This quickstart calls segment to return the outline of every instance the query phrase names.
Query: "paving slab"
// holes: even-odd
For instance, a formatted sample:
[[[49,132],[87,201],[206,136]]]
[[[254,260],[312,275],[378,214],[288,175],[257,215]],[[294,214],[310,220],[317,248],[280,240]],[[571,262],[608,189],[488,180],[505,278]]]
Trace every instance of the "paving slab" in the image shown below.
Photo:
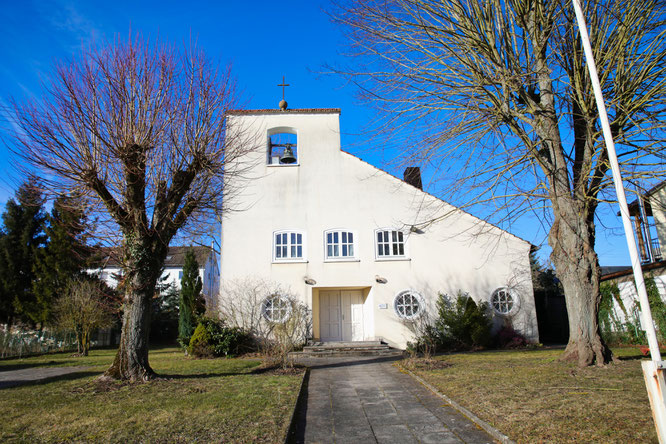
[[[24,384],[75,373],[84,372],[91,367],[86,367],[76,366],[74,367],[35,367],[16,370],[0,371],[0,389],[12,387]]]
[[[327,358],[303,358],[299,361],[311,368],[304,401],[297,412],[295,433],[288,441],[298,443],[450,443],[492,443],[496,441],[489,434],[408,375],[399,371],[393,364],[396,358],[374,357],[331,357]]]

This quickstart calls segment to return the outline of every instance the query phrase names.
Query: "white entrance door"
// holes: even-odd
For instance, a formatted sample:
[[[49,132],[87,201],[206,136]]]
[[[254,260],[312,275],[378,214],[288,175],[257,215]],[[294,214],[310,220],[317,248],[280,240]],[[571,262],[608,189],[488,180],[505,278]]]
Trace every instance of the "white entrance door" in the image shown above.
[[[362,294],[360,290],[345,290],[341,292],[343,321],[343,341],[362,341],[364,336],[363,333],[363,313]]]
[[[320,322],[320,336],[322,341],[341,341],[342,339],[341,327],[340,298],[340,291],[320,291],[319,296]]]
[[[362,341],[364,337],[363,330],[363,307],[362,292],[359,290],[328,290],[319,292],[320,324],[320,336],[322,341]]]

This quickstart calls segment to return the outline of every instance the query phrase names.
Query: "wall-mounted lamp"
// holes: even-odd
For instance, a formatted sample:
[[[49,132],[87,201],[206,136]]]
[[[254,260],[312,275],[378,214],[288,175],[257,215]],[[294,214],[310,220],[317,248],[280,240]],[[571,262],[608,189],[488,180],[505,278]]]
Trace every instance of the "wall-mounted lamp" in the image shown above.
[[[316,280],[313,279],[306,276],[305,278],[304,276],[304,282],[308,285],[314,285],[316,284]]]
[[[385,284],[387,283],[387,279],[378,275],[376,275],[375,278],[376,282],[381,284]]]

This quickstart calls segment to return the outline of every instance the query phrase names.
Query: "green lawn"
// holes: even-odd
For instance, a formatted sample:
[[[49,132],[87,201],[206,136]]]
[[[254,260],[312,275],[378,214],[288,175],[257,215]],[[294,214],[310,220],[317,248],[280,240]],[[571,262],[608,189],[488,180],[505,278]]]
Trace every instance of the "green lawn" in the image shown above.
[[[514,440],[520,443],[549,442],[597,442],[638,443],[657,442],[640,363],[641,354],[634,348],[621,348],[613,351],[623,360],[610,366],[579,369],[578,366],[557,361],[563,350],[505,351],[452,354],[435,358],[450,364],[447,368],[433,369],[413,368],[407,360],[401,363],[435,386],[443,393],[464,406]]]
[[[284,440],[302,376],[252,372],[260,363],[255,360],[231,359],[198,360],[187,358],[177,348],[155,350],[150,353],[151,366],[163,378],[143,384],[101,383],[95,379],[111,364],[115,350],[92,351],[90,357],[78,358],[65,354],[50,355],[19,360],[0,361],[0,371],[37,366],[91,366],[86,371],[39,383],[0,390],[0,415],[3,419],[0,429],[0,442],[52,442],[75,441],[116,442],[276,442]]]

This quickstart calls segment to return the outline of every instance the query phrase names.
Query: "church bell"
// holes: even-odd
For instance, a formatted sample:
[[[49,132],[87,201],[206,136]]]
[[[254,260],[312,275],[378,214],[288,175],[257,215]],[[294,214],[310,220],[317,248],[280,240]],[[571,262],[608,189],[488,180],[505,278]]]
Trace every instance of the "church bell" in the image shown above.
[[[280,159],[280,163],[287,164],[291,164],[296,162],[296,158],[293,153],[292,148],[292,144],[287,143],[284,152],[281,158]]]

